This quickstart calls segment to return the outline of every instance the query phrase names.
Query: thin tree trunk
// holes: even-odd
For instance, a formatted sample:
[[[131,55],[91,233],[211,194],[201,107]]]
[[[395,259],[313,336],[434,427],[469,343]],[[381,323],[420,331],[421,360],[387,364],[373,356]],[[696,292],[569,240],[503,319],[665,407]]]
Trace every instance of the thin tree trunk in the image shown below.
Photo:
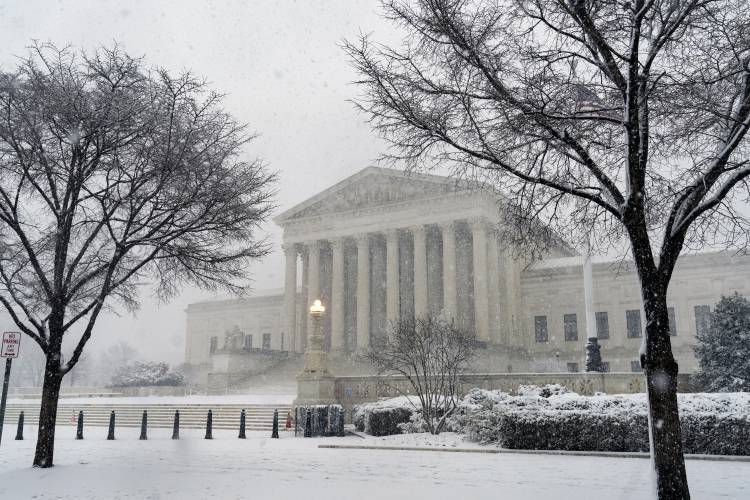
[[[57,412],[58,401],[62,377],[59,373],[59,361],[53,356],[48,356],[45,371],[40,410],[38,434],[36,449],[33,466],[46,468],[53,466],[54,446],[55,429]]]
[[[657,495],[660,500],[686,500],[690,497],[683,452],[677,398],[677,382],[678,366],[673,356],[669,334],[668,313],[666,301],[666,286],[662,287],[644,283],[642,286],[646,319],[646,351],[642,356],[642,363],[646,377],[650,417],[649,422],[652,439],[652,453],[657,482]]]

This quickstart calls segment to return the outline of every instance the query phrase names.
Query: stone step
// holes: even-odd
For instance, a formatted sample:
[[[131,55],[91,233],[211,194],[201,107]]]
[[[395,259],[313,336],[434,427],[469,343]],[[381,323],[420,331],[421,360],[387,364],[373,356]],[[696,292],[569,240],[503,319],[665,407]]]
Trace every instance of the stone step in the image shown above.
[[[172,428],[175,410],[180,410],[180,428],[205,429],[208,409],[212,411],[212,428],[238,430],[241,410],[245,409],[246,421],[246,430],[251,431],[270,431],[272,427],[274,409],[279,411],[279,428],[284,427],[287,412],[291,412],[291,407],[284,405],[256,404],[249,405],[235,404],[113,404],[109,405],[101,404],[69,405],[60,404],[58,408],[57,425],[75,426],[78,422],[76,418],[79,411],[84,411],[84,427],[108,427],[110,414],[114,409],[116,417],[116,427],[137,427],[141,425],[143,411],[146,410],[148,415],[148,426],[155,428]],[[35,425],[39,420],[39,404],[25,404],[9,404],[3,424],[8,427],[16,425],[19,413],[24,410],[25,424]]]

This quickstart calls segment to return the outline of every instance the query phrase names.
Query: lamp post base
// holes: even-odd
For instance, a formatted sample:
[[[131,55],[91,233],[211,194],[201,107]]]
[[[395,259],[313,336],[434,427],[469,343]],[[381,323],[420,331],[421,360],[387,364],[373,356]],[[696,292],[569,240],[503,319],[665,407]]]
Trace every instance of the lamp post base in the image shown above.
[[[329,374],[321,375],[303,372],[297,379],[298,384],[297,397],[293,404],[296,406],[302,406],[332,404],[336,404],[335,391],[335,378]]]

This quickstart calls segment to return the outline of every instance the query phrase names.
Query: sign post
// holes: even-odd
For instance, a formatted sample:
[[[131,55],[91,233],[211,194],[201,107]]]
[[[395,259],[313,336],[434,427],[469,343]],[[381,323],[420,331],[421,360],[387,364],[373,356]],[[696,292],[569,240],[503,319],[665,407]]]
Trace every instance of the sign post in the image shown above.
[[[2,393],[2,398],[0,401],[0,441],[1,443],[6,406],[7,396],[12,363],[12,359],[18,356],[21,338],[21,333],[17,332],[3,332],[0,356],[6,358],[6,362]]]

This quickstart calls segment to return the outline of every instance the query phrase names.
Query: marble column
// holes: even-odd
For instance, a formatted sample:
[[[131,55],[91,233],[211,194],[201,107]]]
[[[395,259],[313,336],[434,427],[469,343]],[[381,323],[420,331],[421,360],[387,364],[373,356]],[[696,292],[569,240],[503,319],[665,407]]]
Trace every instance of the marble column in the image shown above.
[[[474,307],[475,319],[474,323],[476,335],[479,340],[485,341],[489,341],[489,316],[488,287],[487,276],[488,272],[487,257],[487,231],[486,222],[481,219],[476,219],[471,221],[473,256]]]
[[[488,280],[489,316],[490,338],[496,343],[501,343],[501,327],[502,307],[501,302],[500,279],[501,270],[500,267],[500,251],[497,231],[493,230],[488,233]]]
[[[321,290],[320,283],[320,252],[321,246],[319,241],[307,242],[308,258],[308,272],[307,281],[308,285],[307,302],[305,309],[306,313],[316,299],[320,299]],[[312,318],[308,313],[307,318],[307,329],[308,333],[312,333],[314,327]],[[328,309],[330,304],[322,304]]]
[[[399,319],[400,305],[400,298],[399,289],[400,285],[399,278],[399,233],[398,229],[391,229],[386,232],[386,317],[389,322],[394,322]]]
[[[297,287],[297,250],[295,244],[285,244],[283,248],[285,256],[285,280],[284,303],[284,326],[285,338],[287,339],[289,351],[294,351],[297,345],[296,340],[296,319],[297,307],[296,303]]]
[[[426,230],[424,226],[421,225],[410,228],[413,236],[414,268],[414,310],[415,318],[424,318],[428,313],[427,286],[427,268],[426,245]]]
[[[331,240],[332,256],[332,280],[330,312],[331,318],[331,350],[343,350],[345,346],[344,323],[344,243],[342,239]]]
[[[370,335],[370,263],[369,238],[367,234],[357,237],[357,315],[356,319],[357,331],[357,349],[361,351],[369,348]]]
[[[451,221],[440,225],[442,234],[443,266],[443,313],[447,319],[455,319],[457,316],[457,295],[456,272],[456,248],[455,223]]]
[[[302,307],[297,310],[298,319],[297,324],[296,351],[301,353],[305,351],[307,343],[308,310],[307,305],[309,302],[308,285],[309,269],[309,253],[306,245],[300,245],[299,250],[302,263],[302,271],[301,288],[302,290],[300,303]]]

